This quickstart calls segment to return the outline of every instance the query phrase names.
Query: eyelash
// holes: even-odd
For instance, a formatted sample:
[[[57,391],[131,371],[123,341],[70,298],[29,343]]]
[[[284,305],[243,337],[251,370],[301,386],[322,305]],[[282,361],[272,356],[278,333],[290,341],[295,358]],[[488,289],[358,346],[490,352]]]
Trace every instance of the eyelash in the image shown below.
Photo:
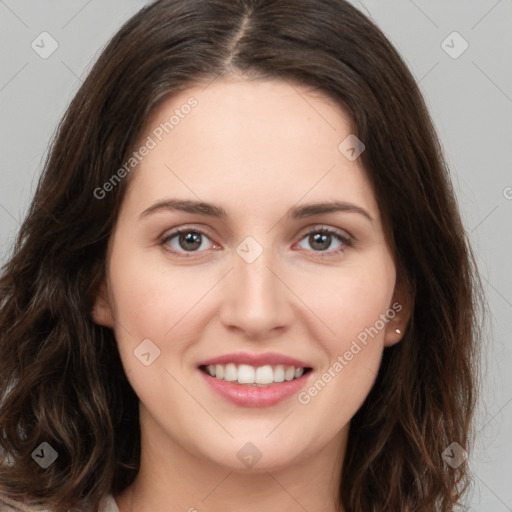
[[[339,249],[328,251],[317,251],[311,250],[315,257],[323,258],[337,255],[342,253],[349,247],[353,247],[353,240],[336,229],[328,227],[314,228],[303,235],[300,240],[301,241],[313,234],[319,234],[317,233],[332,235],[344,244]],[[161,245],[166,246],[170,240],[183,233],[194,233],[199,234],[209,239],[208,235],[204,232],[198,229],[192,228],[178,228],[166,236],[161,241]],[[194,253],[202,252],[204,251],[187,251],[190,256],[185,252],[177,251],[164,248],[167,251],[179,257],[187,258],[194,257]]]

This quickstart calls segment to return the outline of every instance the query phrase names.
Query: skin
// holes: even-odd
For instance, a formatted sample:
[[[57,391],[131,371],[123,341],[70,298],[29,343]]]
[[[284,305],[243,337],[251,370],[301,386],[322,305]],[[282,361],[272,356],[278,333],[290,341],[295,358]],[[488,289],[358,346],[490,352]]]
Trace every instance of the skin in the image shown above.
[[[96,323],[113,328],[126,374],[139,398],[142,442],[141,469],[135,481],[124,493],[114,496],[121,512],[141,510],[231,512],[337,510],[337,495],[350,421],[370,391],[376,377],[384,348],[400,341],[408,319],[407,303],[396,278],[395,264],[384,235],[376,199],[359,158],[350,162],[337,147],[352,131],[348,116],[329,99],[304,87],[282,81],[253,81],[231,77],[188,89],[167,100],[155,111],[140,140],[143,144],[150,132],[193,96],[199,103],[135,168],[109,245],[106,280],[98,294],[93,314]],[[206,359],[231,352],[276,352],[305,360],[313,369],[305,387],[310,386],[342,356],[361,332],[372,325],[397,301],[403,308],[308,404],[300,404],[296,395],[267,408],[246,408],[229,403],[206,386],[196,366]],[[223,219],[165,209],[142,217],[140,213],[162,200],[171,198],[200,200],[222,206],[229,215]],[[355,212],[332,212],[299,219],[286,217],[289,208],[310,202],[346,201],[366,210],[373,220]],[[190,251],[178,238],[162,241],[177,226],[203,231],[200,248]],[[133,352],[143,339],[149,339],[160,349],[160,355],[149,367],[142,364]],[[264,251],[253,263],[246,262],[235,250],[248,235],[254,238]],[[333,236],[319,249],[311,235],[328,226],[354,241],[348,246]],[[250,441],[263,456],[252,468],[244,467],[236,453]]]

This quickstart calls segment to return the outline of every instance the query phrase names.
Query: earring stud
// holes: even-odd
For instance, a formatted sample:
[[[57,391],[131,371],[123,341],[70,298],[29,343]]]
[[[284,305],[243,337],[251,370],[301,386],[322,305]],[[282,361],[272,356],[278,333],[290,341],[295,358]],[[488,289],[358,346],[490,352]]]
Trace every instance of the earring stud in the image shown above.
[[[401,334],[401,330],[397,328],[396,330],[395,328],[395,332],[398,334]]]

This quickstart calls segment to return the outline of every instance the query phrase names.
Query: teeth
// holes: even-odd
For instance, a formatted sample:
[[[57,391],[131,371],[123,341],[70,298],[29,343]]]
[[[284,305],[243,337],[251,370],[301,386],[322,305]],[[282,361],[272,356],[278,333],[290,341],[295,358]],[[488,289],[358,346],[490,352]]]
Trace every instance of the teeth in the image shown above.
[[[206,370],[209,375],[218,379],[233,382],[237,381],[240,384],[244,384],[264,386],[274,383],[279,383],[285,381],[290,381],[294,379],[299,378],[304,374],[304,368],[297,368],[293,366],[276,365],[276,366],[267,365],[258,367],[242,364],[237,366],[233,363],[229,363],[224,365],[207,365]]]
[[[255,374],[255,382],[259,384],[269,384],[273,382],[274,377],[272,367],[269,365],[265,365],[267,366],[257,367]]]
[[[236,381],[237,379],[237,366],[232,363],[230,363],[225,366],[224,375],[224,380],[229,381]]]
[[[287,367],[285,371],[284,377],[286,381],[290,381],[294,378],[295,374],[295,367],[291,366],[292,367]]]
[[[252,366],[244,365],[240,365],[238,368],[238,382],[241,384],[253,384],[255,381],[255,370]]]
[[[279,365],[274,368],[274,382],[283,382],[285,377],[285,372],[284,367],[283,365]]]

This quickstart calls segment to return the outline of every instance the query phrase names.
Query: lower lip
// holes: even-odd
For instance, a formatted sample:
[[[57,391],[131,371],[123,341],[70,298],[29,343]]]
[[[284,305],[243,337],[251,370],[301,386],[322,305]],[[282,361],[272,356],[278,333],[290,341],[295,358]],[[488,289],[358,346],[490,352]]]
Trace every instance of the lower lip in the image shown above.
[[[298,393],[304,386],[312,371],[310,371],[301,377],[290,381],[285,381],[281,383],[277,383],[262,387],[236,383],[214,378],[202,371],[198,370],[201,374],[209,386],[222,397],[239,406],[248,407],[265,407],[274,405]]]

